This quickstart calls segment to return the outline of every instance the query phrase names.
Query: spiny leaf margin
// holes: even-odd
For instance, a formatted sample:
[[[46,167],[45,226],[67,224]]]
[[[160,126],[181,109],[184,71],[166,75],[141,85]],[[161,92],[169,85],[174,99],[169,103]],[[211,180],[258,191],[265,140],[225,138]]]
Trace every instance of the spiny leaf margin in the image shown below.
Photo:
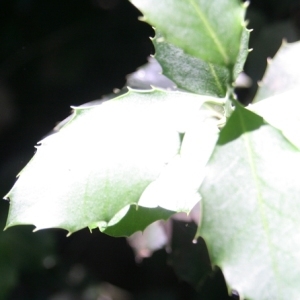
[[[170,92],[154,89],[150,91],[130,91],[126,94],[97,106],[86,108],[75,108],[73,118],[56,133],[45,138],[40,144],[34,157],[22,171],[17,182],[6,197],[10,202],[10,208],[6,227],[22,224],[35,224],[36,230],[51,227],[64,228],[71,233],[88,226],[101,222],[108,223],[121,209],[130,204],[138,204],[140,197],[147,186],[157,178],[166,165],[179,151],[181,142],[179,132],[184,132],[187,128],[192,115],[199,109],[207,98],[196,95],[179,92]]]
[[[246,4],[242,4],[239,0],[213,0],[209,1],[203,0],[186,0],[188,1],[174,0],[156,1],[155,4],[150,0],[130,0],[144,15],[143,20],[149,23],[159,30],[165,40],[173,45],[182,49],[188,54],[201,59],[206,62],[228,67],[232,69],[236,62],[240,49],[240,40],[242,35],[242,31],[245,26],[244,19]]]

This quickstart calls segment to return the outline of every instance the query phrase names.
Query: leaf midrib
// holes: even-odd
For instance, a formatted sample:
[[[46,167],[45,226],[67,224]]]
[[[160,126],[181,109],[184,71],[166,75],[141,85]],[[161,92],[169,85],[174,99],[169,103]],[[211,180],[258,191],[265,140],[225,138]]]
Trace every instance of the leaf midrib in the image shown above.
[[[215,80],[216,85],[218,89],[221,94],[224,94],[226,91],[223,90],[222,85],[216,72],[215,73],[215,68],[213,64],[209,63],[208,64],[212,75]]]
[[[219,39],[216,33],[210,25],[207,19],[202,11],[195,1],[196,0],[189,0],[190,4],[192,5],[196,12],[199,17],[204,25],[204,26],[207,31],[209,36],[211,36],[211,37],[223,59],[225,63],[225,65],[228,65],[229,61],[229,59],[228,54],[227,54],[225,49]]]
[[[243,138],[246,150],[253,180],[256,188],[256,192],[260,217],[262,223],[270,253],[272,264],[273,269],[278,283],[280,281],[279,278],[277,262],[274,253],[272,243],[270,239],[270,231],[268,223],[264,206],[264,200],[262,195],[261,188],[259,182],[258,173],[255,164],[253,154],[254,153],[249,136],[247,133],[247,127],[241,114],[238,114],[243,133],[242,138]],[[280,289],[277,289],[277,294],[280,295]]]

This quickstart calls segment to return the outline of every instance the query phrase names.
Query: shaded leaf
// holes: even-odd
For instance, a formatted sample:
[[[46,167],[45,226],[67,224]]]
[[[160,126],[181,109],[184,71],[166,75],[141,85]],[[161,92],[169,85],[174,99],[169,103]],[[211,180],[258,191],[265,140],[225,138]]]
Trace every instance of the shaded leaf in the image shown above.
[[[239,0],[188,0],[184,1],[180,0],[173,0],[155,1],[155,3],[151,0],[130,0],[144,15],[144,20],[148,22],[160,31],[165,40],[175,46],[180,48],[186,53],[210,63],[226,66],[233,67],[239,54],[240,43],[243,27],[245,9]]]
[[[170,254],[170,262],[175,272],[179,278],[187,282],[192,285],[195,289],[200,290],[208,274],[212,272],[212,268],[208,253],[207,248],[203,239],[199,237],[198,240],[193,242],[195,234],[197,228],[196,224],[173,220],[172,223],[172,241],[171,243],[172,251]]]
[[[144,231],[146,227],[152,223],[157,220],[166,220],[172,216],[175,212],[163,209],[159,207],[153,208],[148,208],[140,206],[131,205],[127,213],[119,222],[112,226],[110,226],[103,230],[103,232],[109,235],[117,237],[123,236],[127,237],[138,231]]]
[[[267,69],[254,100],[254,102],[257,102],[272,96],[274,96],[287,91],[294,88],[300,87],[300,68],[299,64],[300,42],[290,43],[284,42],[273,59],[268,61],[268,65]]]
[[[230,77],[229,69],[226,67],[206,62],[200,59],[187,54],[181,49],[165,41],[158,32],[153,40],[155,47],[155,57],[159,62],[163,69],[163,74],[172,80],[176,84],[178,88],[188,91],[204,95],[209,95],[221,97],[225,97]]]
[[[209,172],[200,190],[203,197],[203,215],[202,224],[199,232],[204,238],[207,244],[212,262],[222,269],[229,287],[238,291],[241,296],[249,300],[254,299],[266,300],[273,299],[300,299],[299,285],[300,261],[300,233],[297,229],[300,225],[299,195],[300,191],[299,177],[300,159],[300,153],[277,129],[264,123],[262,118],[238,105],[221,134],[217,145],[209,163]]]

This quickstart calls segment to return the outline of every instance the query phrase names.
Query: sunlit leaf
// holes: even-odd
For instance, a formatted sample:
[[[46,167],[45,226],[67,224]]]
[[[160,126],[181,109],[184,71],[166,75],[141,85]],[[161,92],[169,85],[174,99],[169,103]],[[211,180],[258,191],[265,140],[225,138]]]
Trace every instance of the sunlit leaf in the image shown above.
[[[300,158],[300,151],[285,138],[279,130],[265,123],[261,117],[237,105],[235,111],[221,133],[215,150],[208,165],[209,172],[201,188],[201,193],[203,197],[203,217],[199,234],[204,237],[207,244],[212,262],[222,269],[229,287],[238,291],[244,298],[265,300],[274,299],[300,299],[299,287],[300,261],[300,233],[298,229],[300,225],[300,186],[299,182]]]
[[[272,96],[274,96],[292,89],[300,87],[300,69],[299,64],[300,42],[290,43],[284,42],[274,58],[268,61],[268,67],[267,69],[256,96],[255,97],[254,102],[257,102]]]
[[[295,145],[300,149],[300,136],[299,132],[300,126],[300,86],[297,88],[291,89],[286,92],[282,93],[258,102],[253,105],[250,105],[249,108],[254,111],[258,114],[262,116],[268,123],[277,128]]]
[[[184,134],[181,146],[180,153],[173,158],[162,172],[159,177],[148,186],[141,197],[139,204],[146,207],[154,207],[161,206],[172,211],[176,211],[189,212],[199,201],[201,197],[198,191],[206,172],[206,165],[215,146],[219,133],[216,121],[212,118],[207,117],[203,110],[198,110],[190,119],[190,123]]]
[[[149,184],[157,179],[169,163],[180,152],[181,140],[180,135],[188,129],[195,113],[199,110],[206,98],[200,96],[178,92],[167,92],[156,90],[142,92],[136,92],[132,91],[125,95],[93,107],[85,108],[76,108],[71,120],[56,133],[45,138],[37,148],[37,153],[21,173],[17,182],[7,196],[10,201],[10,208],[7,223],[7,227],[20,224],[33,224],[38,229],[53,227],[64,228],[71,233],[87,226],[93,227],[97,224],[104,229],[118,212],[119,220],[113,219],[116,224],[124,215],[122,209],[130,204],[137,204],[141,195]],[[161,197],[162,201],[156,204],[165,208],[164,201],[171,202]],[[178,207],[173,205],[174,211],[181,210],[182,203],[178,203]],[[183,209],[188,209],[186,204]]]

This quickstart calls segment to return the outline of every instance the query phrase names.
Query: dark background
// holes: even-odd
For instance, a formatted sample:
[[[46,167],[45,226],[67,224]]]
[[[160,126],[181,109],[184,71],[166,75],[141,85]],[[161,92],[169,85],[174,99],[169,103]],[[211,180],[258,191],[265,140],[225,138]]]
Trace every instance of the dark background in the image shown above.
[[[155,34],[150,26],[137,20],[139,13],[127,0],[1,0],[0,5],[0,196],[5,195],[14,183],[16,174],[22,169],[34,153],[34,145],[60,121],[69,114],[71,105],[79,105],[101,97],[123,87],[126,81],[126,75],[147,62],[147,57],[155,51],[148,37]],[[105,300],[104,291],[110,288],[112,293],[118,292],[118,288],[124,289],[114,299],[126,299],[126,290],[132,299],[196,299],[196,295],[191,287],[178,278],[168,262],[172,260],[163,249],[155,253],[153,257],[136,264],[132,250],[123,238],[111,238],[96,231],[90,234],[88,230],[82,230],[67,239],[63,230],[46,230],[32,234],[32,226],[20,226],[0,233],[0,299],[48,299],[52,300],[95,299]],[[300,2],[296,0],[252,0],[246,17],[250,20],[249,28],[254,28],[249,45],[255,50],[250,54],[244,70],[253,80],[252,88],[237,90],[241,101],[247,103],[251,100],[266,67],[266,58],[274,56],[284,37],[290,42],[298,40],[300,35]],[[223,299],[221,295],[212,296],[225,287],[216,284],[207,288],[201,299]],[[9,203],[0,200],[0,227],[4,229]],[[188,230],[194,230],[193,226],[188,226]]]

